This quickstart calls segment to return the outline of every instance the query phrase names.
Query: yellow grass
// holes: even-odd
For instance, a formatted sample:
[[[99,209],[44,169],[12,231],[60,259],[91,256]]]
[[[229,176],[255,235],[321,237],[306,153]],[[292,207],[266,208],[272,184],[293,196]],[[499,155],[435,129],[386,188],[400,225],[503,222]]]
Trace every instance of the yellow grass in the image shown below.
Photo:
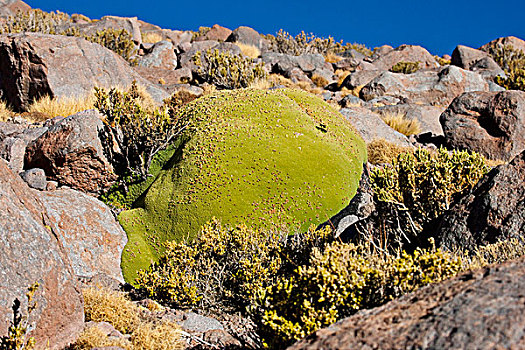
[[[274,86],[270,80],[266,79],[257,79],[250,83],[248,87],[249,88],[251,89],[266,90]]]
[[[5,102],[4,101],[0,101],[0,122],[6,122],[9,118],[13,116],[14,114],[7,106]]]
[[[145,43],[150,43],[154,44],[160,41],[164,40],[164,37],[160,34],[156,32],[145,32],[147,33],[142,33],[142,42]]]
[[[405,114],[401,113],[395,113],[387,112],[380,115],[384,122],[392,128],[397,131],[407,136],[418,134],[421,132],[420,122],[416,119],[410,120],[406,118]]]
[[[376,165],[381,164],[390,163],[400,154],[414,151],[411,148],[407,147],[400,146],[385,140],[386,139],[376,139],[367,145],[368,161],[372,164]]]
[[[128,299],[125,293],[94,287],[90,287],[83,290],[84,302],[84,309],[86,321],[107,322],[113,325],[121,333],[130,335],[130,341],[124,340],[116,341],[108,338],[101,330],[96,327],[86,328],[72,348],[76,350],[88,350],[95,347],[112,346],[119,346],[127,350],[174,350],[183,349],[184,345],[180,338],[180,328],[176,323],[169,321],[153,321],[143,319],[140,308]],[[161,310],[160,304],[150,306],[152,311]]]
[[[243,55],[248,57],[254,59],[260,56],[261,54],[260,50],[257,47],[250,45],[237,42],[236,45],[240,48]]]
[[[33,102],[29,109],[29,113],[41,113],[46,115],[50,118],[53,118],[57,116],[62,116],[66,117],[82,111],[94,108],[95,99],[93,94],[85,96],[56,98],[51,98],[47,95]]]
[[[336,63],[342,60],[343,58],[337,55],[332,53],[327,53],[329,54],[325,55],[325,61],[331,63]]]
[[[314,74],[311,78],[312,82],[318,87],[322,88],[327,85],[329,84],[328,80],[321,76]]]
[[[338,88],[339,86],[340,88],[344,81],[352,72],[344,70],[337,70],[336,69],[335,74],[338,78]]]

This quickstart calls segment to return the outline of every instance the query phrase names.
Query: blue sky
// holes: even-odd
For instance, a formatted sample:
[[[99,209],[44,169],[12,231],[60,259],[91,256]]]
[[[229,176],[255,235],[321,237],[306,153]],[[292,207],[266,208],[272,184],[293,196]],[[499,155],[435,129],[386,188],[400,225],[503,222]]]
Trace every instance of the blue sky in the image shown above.
[[[145,21],[170,29],[189,29],[196,30],[200,26],[211,26],[216,23],[232,29],[242,25],[249,26],[264,34],[273,34],[281,28],[295,35],[302,30],[324,37],[331,35],[337,40],[362,43],[372,48],[385,44],[396,46],[403,44],[416,44],[424,47],[434,54],[450,54],[458,43],[476,48],[498,37],[512,35],[525,39],[525,0],[508,0],[490,1],[486,0],[393,1],[382,0],[370,1],[280,1],[276,0],[264,1],[214,1],[202,0],[198,1],[96,0],[26,0],[30,6],[48,11],[59,10],[69,13],[82,13],[91,18],[99,18],[105,15],[136,16]]]

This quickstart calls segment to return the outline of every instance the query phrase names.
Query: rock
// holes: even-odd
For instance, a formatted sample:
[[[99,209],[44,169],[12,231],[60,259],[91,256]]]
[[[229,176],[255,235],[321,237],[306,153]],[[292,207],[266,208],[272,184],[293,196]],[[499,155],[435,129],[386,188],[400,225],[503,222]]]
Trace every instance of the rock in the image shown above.
[[[382,120],[378,114],[374,113],[367,109],[362,107],[341,108],[340,113],[347,118],[356,129],[365,142],[369,143],[377,139],[384,139],[389,142],[402,146],[409,147],[411,144],[406,136],[396,131],[390,127]]]
[[[333,65],[335,69],[338,69],[350,71],[354,71],[361,61],[355,58],[351,57],[349,58],[345,58],[336,62]]]
[[[66,185],[86,193],[98,194],[110,187],[117,178],[111,165],[105,157],[102,144],[99,138],[99,134],[103,129],[102,116],[95,110],[88,110],[69,117],[54,125],[45,133],[28,145],[25,155],[25,168],[43,168],[50,179],[56,181],[61,185]]]
[[[102,331],[103,332],[105,336],[110,337],[120,338],[124,338],[123,334],[117,330],[115,328],[112,324],[103,321],[99,322],[90,321],[85,324],[85,328],[90,328],[95,327]]]
[[[8,133],[2,136],[2,131],[0,131],[0,157],[7,161],[10,168],[13,172],[18,173],[22,172],[24,167],[24,158],[27,145],[39,137],[49,129],[46,127],[42,127],[30,128],[22,125],[20,128],[6,128],[4,132]]]
[[[501,165],[493,169],[467,194],[446,213],[437,232],[436,243],[441,247],[448,249],[454,249],[458,247],[468,251],[474,251],[476,247],[515,237],[520,240],[522,245],[525,240],[525,186],[525,150],[508,164]]]
[[[502,37],[492,41],[480,47],[480,50],[486,51],[488,52],[490,47],[494,48],[498,46],[502,46],[509,45],[513,47],[515,49],[523,51],[525,54],[525,41],[519,38],[513,36],[509,36],[507,37]]]
[[[412,120],[417,120],[421,126],[421,133],[427,133],[429,132],[435,135],[443,135],[443,131],[440,122],[440,116],[446,108],[443,107],[418,104],[398,104],[396,105],[388,105],[372,108],[373,111],[382,114],[388,113],[393,114],[400,114],[404,115],[405,119]]]
[[[455,65],[466,70],[477,71],[485,77],[492,78],[496,76],[504,76],[505,74],[495,61],[484,51],[478,50],[462,45],[458,45],[453,52],[451,60],[451,64]]]
[[[379,56],[379,57],[372,62],[379,70],[389,70],[396,64],[400,62],[419,62],[420,69],[437,68],[439,65],[431,54],[427,50],[420,46],[408,45],[402,45],[397,48]]]
[[[479,91],[488,91],[489,86],[482,76],[476,73],[465,70],[455,66],[447,66],[436,70],[421,70],[411,74],[406,74],[387,72],[381,74],[365,86],[360,92],[360,97],[367,101],[385,95],[395,97],[410,103],[419,103],[444,106],[449,104],[453,99],[464,92]]]
[[[226,40],[227,42],[240,43],[257,47],[262,53],[268,49],[268,41],[261,36],[260,34],[253,29],[249,27],[242,26],[235,29]]]
[[[32,101],[47,94],[52,97],[75,96],[84,96],[90,93],[94,86],[109,88],[117,86],[128,87],[134,79],[147,90],[159,104],[167,97],[165,92],[154,86],[135,72],[124,59],[109,49],[77,37],[31,33],[0,35],[0,90],[7,101],[16,111],[23,111],[27,109]]]
[[[29,187],[40,190],[46,190],[47,186],[47,182],[45,173],[43,169],[35,168],[24,171],[20,175],[25,182],[29,185]]]
[[[525,304],[523,303],[525,283],[525,257],[519,260],[474,271],[469,271],[457,277],[440,283],[432,284],[374,309],[365,310],[318,331],[288,348],[289,350],[308,349],[436,349],[521,349],[525,341],[523,330],[525,326]]]
[[[294,75],[293,73],[294,69],[299,69],[305,73],[310,77],[314,75],[319,75],[324,77],[329,81],[333,80],[333,67],[325,61],[324,57],[320,54],[305,54],[298,56],[289,55],[271,52],[262,53],[262,61],[268,68],[271,72],[283,75],[287,77]]]
[[[184,43],[190,43],[193,37],[193,32],[189,31],[182,31],[166,29],[162,29],[162,32],[165,37],[170,40],[173,44],[177,46]]]
[[[345,87],[348,89],[352,90],[356,88],[365,86],[381,74],[384,71],[376,70],[364,70],[362,71],[357,71],[348,75],[341,84],[341,88]]]
[[[368,165],[365,165],[356,194],[351,200],[347,207],[331,218],[326,222],[318,226],[318,230],[328,226],[332,227],[336,238],[340,237],[348,228],[356,223],[369,217],[375,209],[374,199],[374,194],[370,182]]]
[[[217,24],[216,24],[211,27],[211,29],[204,35],[199,37],[194,41],[213,40],[221,42],[226,41],[231,34],[232,34],[232,30],[221,26]]]
[[[39,303],[31,315],[31,325],[35,327],[28,335],[35,338],[39,350],[44,348],[49,341],[51,349],[61,349],[73,342],[82,330],[84,317],[82,296],[70,267],[68,259],[55,235],[48,226],[50,222],[44,207],[35,195],[37,191],[31,190],[23,180],[9,169],[4,161],[0,159],[0,222],[0,275],[0,337],[7,334],[8,322],[13,320],[12,306],[16,298],[22,302],[21,310],[25,313],[27,304],[25,295],[28,287],[38,281],[40,286],[35,295],[35,300]]]
[[[510,160],[525,149],[525,92],[509,90],[497,93],[493,92],[473,92],[463,94],[455,99],[439,118],[446,138],[447,147],[479,152],[490,159]]]
[[[183,330],[190,332],[196,332],[203,333],[212,330],[224,330],[224,328],[220,322],[214,318],[202,316],[197,314],[193,312],[189,312],[184,314],[183,319],[179,324]]]
[[[348,95],[341,99],[342,100],[338,103],[343,107],[346,108],[350,107],[361,106],[363,105],[364,101],[353,95]]]
[[[47,181],[46,190],[49,191],[53,191],[57,189],[58,187],[58,182],[54,181]]]
[[[382,46],[375,48],[373,53],[373,57],[376,59],[389,53],[395,49],[392,46],[388,45],[382,45]]]
[[[154,44],[150,51],[150,52],[138,59],[138,67],[155,68],[159,68],[167,70],[173,70],[177,68],[177,57],[174,51],[174,47],[172,43],[168,41],[161,41]]]
[[[219,42],[211,40],[207,40],[205,41],[195,42],[191,44],[191,47],[182,54],[180,55],[179,60],[179,66],[184,68],[185,67],[191,69],[192,73],[198,70],[198,67],[193,63],[193,58],[197,52],[205,53],[209,49],[211,49],[219,44]]]
[[[18,13],[19,12],[26,12],[30,10],[31,8],[30,6],[22,1],[18,0],[3,0],[1,1],[0,2],[0,17],[7,17],[12,16]]]
[[[222,349],[229,349],[236,348],[238,349],[243,348],[241,342],[229,334],[225,330],[217,329],[206,331],[203,335],[203,340],[207,342],[215,345]]]
[[[103,16],[100,20],[94,21],[84,24],[78,24],[74,26],[78,28],[80,32],[85,34],[89,36],[95,35],[96,32],[108,29],[122,30],[123,29],[127,31],[131,34],[133,40],[138,46],[142,41],[142,35],[140,29],[140,24],[137,17],[129,17],[107,16]]]
[[[89,278],[101,273],[119,281],[124,282],[120,265],[122,252],[127,241],[127,237],[122,228],[115,219],[110,208],[100,201],[86,194],[70,189],[59,189],[52,192],[42,192],[37,195],[46,209],[49,220],[48,224],[57,236],[68,257],[75,275],[84,278]]]

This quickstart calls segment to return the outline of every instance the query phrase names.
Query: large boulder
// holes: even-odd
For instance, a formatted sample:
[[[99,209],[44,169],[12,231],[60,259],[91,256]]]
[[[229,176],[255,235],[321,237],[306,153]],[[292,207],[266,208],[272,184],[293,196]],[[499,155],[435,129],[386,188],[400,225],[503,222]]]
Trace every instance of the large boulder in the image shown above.
[[[99,274],[103,274],[119,281],[124,282],[120,265],[122,252],[127,241],[127,236],[115,218],[109,207],[93,197],[71,189],[60,189],[53,191],[48,191],[36,193],[46,211],[48,220],[47,224],[57,236],[60,243],[68,257],[73,271],[77,277],[90,278]]]
[[[361,107],[348,107],[340,110],[341,114],[348,119],[366,143],[370,143],[375,140],[383,139],[389,142],[402,146],[407,147],[411,146],[411,144],[406,136],[396,131],[386,124],[381,118],[378,113],[374,113],[368,109]]]
[[[487,51],[489,51],[490,48],[494,48],[500,46],[504,46],[509,45],[513,47],[515,49],[523,51],[525,54],[525,41],[519,38],[513,36],[509,36],[507,37],[502,37],[494,40],[480,47],[480,50]]]
[[[397,48],[379,56],[376,60],[373,61],[374,66],[381,70],[388,70],[398,63],[403,62],[419,62],[419,67],[424,69],[435,68],[439,67],[439,65],[435,59],[427,50],[420,46],[408,45],[402,45]]]
[[[304,54],[296,56],[272,52],[267,52],[262,54],[262,60],[265,65],[271,72],[281,74],[287,77],[292,77],[295,70],[300,70],[310,77],[317,75],[321,76],[330,81],[333,77],[333,68],[331,64],[325,61],[325,57],[320,54]]]
[[[363,311],[318,331],[287,349],[291,350],[306,349],[310,350],[321,349],[476,349],[521,349],[525,341],[525,304],[523,303],[525,283],[525,257],[519,260],[474,271],[469,271],[456,278],[422,288],[415,292],[377,308]]]
[[[105,16],[98,20],[81,24],[76,24],[75,27],[81,32],[86,35],[90,36],[94,35],[99,31],[110,29],[119,30],[124,30],[128,31],[131,35],[133,40],[138,46],[142,41],[141,26],[137,18],[138,17],[127,17],[109,16]]]
[[[30,10],[31,8],[29,5],[24,2],[20,0],[1,0],[0,3],[0,17],[7,17],[12,16],[18,13],[19,12],[26,12]]]
[[[456,97],[464,92],[479,91],[489,91],[489,85],[479,74],[465,70],[455,66],[447,66],[437,70],[421,70],[411,74],[384,72],[369,83],[360,92],[360,97],[367,101],[383,96],[390,96],[413,103],[420,103],[446,106]]]
[[[213,40],[221,42],[226,41],[231,34],[232,34],[232,30],[225,27],[223,27],[217,24],[216,24],[211,27],[209,31],[207,31],[205,35],[200,36],[195,39],[195,41]]]
[[[452,53],[451,64],[452,64],[464,69],[478,72],[484,76],[488,77],[503,76],[505,75],[504,71],[499,66],[487,53],[481,50],[477,50],[463,45],[458,45]]]
[[[163,90],[153,85],[136,73],[124,59],[109,49],[77,37],[31,33],[0,35],[0,90],[5,100],[17,111],[27,110],[32,101],[47,94],[52,97],[75,96],[84,96],[90,93],[95,86],[110,88],[115,86],[126,87],[134,80],[143,85],[156,101],[160,103],[167,95]]]
[[[71,116],[50,127],[49,130],[28,145],[25,154],[25,169],[38,168],[44,169],[49,179],[56,181],[61,185],[66,185],[84,192],[95,194],[99,194],[110,187],[117,178],[111,165],[105,157],[102,144],[98,136],[104,129],[101,115],[95,110],[88,110]]]
[[[438,245],[447,249],[454,249],[459,248],[470,251],[474,251],[476,247],[511,238],[518,238],[523,245],[525,237],[525,150],[508,164],[498,166],[481,179],[475,187],[446,213],[438,230],[436,240]]]
[[[244,26],[240,26],[234,30],[226,40],[226,41],[236,43],[240,43],[257,47],[262,53],[268,49],[268,41],[261,36],[258,32],[253,29],[249,27]]]
[[[463,94],[455,99],[439,118],[445,135],[448,147],[476,151],[491,159],[509,160],[525,149],[525,93],[520,91],[511,91],[496,92],[473,92]]]
[[[139,67],[154,68],[159,68],[169,70],[173,70],[177,68],[177,57],[175,53],[173,44],[169,41],[163,40],[155,43],[149,52],[143,56],[139,58],[137,63]]]
[[[21,128],[15,128],[16,124],[8,123],[0,123],[0,157],[7,161],[10,169],[17,173],[23,172],[25,153],[27,145],[38,138],[48,130],[48,127],[29,127],[29,125],[17,125]],[[5,129],[1,127],[5,125]]]
[[[132,281],[137,270],[148,266],[159,254],[158,245],[166,240],[180,240],[195,237],[204,223],[215,217],[229,225],[243,223],[254,227],[267,228],[275,224],[294,232],[322,223],[345,207],[356,192],[366,154],[365,145],[349,123],[333,108],[317,97],[300,90],[279,89],[270,91],[242,89],[207,95],[186,105],[180,125],[188,125],[180,137],[186,142],[179,145],[173,156],[132,210],[122,212],[118,218],[128,234],[129,242],[123,255],[123,270],[126,281]]]
[[[0,252],[0,310],[0,336],[6,335],[9,324],[13,319],[12,308],[16,299],[23,303],[20,311],[27,312],[27,304],[25,296],[28,287],[36,281],[41,285],[35,295],[38,307],[31,313],[30,322],[35,328],[28,334],[36,339],[37,349],[45,349],[47,344],[53,349],[62,349],[74,340],[82,330],[84,317],[82,296],[70,266],[69,259],[57,237],[45,208],[36,195],[37,191],[29,188],[20,177],[12,172],[4,161],[0,159]]]

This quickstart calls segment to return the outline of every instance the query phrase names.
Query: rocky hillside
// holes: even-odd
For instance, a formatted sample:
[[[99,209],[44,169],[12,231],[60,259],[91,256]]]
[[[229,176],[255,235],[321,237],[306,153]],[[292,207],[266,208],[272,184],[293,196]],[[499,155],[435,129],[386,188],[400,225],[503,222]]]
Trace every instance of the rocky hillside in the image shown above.
[[[196,31],[165,29],[138,19],[109,16],[94,20],[80,14],[48,13],[31,7],[19,0],[0,0],[0,349],[196,349],[483,348],[525,348],[523,291],[525,208],[525,41],[515,37],[497,38],[477,49],[460,45],[449,55],[437,57],[418,45],[367,47],[301,33],[295,37],[283,31],[267,35],[246,27],[231,29],[216,25]]]

